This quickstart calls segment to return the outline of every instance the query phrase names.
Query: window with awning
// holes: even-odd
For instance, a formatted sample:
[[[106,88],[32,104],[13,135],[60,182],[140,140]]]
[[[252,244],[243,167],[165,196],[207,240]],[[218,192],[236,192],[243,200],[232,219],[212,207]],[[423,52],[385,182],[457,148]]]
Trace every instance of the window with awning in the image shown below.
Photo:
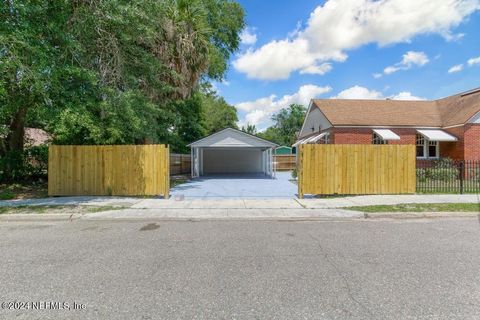
[[[376,134],[384,140],[388,141],[391,140],[400,140],[400,137],[391,130],[387,129],[373,129],[374,133]]]
[[[423,129],[421,130],[417,130],[417,132],[425,138],[430,141],[445,142],[454,142],[458,140],[456,137],[442,130],[438,129]]]
[[[372,140],[372,144],[376,145],[380,145],[387,144],[391,140],[400,140],[400,137],[391,130],[387,129],[373,129]]]
[[[442,130],[438,129],[421,129],[417,130],[416,145],[416,155],[418,158],[429,159],[435,159],[439,157],[440,153],[440,147],[439,142],[453,142],[458,141],[456,137]]]

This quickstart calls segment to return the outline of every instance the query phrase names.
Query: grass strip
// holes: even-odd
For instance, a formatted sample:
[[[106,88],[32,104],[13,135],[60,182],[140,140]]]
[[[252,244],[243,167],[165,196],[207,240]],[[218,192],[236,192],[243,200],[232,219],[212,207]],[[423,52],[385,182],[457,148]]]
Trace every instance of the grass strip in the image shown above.
[[[357,211],[369,213],[386,212],[480,212],[480,203],[433,203],[429,204],[421,203],[406,203],[408,204],[386,205],[356,206],[346,207],[344,209]]]
[[[105,211],[116,210],[120,210],[128,208],[124,206],[88,206],[66,205],[22,205],[20,206],[0,206],[0,214],[32,214],[55,213],[93,213]]]

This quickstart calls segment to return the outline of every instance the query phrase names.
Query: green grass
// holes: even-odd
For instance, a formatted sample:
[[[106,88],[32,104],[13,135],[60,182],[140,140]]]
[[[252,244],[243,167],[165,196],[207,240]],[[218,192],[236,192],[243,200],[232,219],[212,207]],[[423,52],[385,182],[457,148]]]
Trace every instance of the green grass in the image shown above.
[[[0,193],[0,200],[10,200],[15,198],[15,193],[10,190],[5,190],[1,192]]]
[[[426,204],[411,203],[407,204],[387,205],[358,206],[348,207],[343,209],[352,210],[370,213],[385,212],[480,212],[480,204],[476,203],[444,203]]]
[[[186,178],[179,178],[177,179],[171,179],[170,182],[170,188],[172,188],[176,186],[187,182],[189,180]]]
[[[69,205],[65,206],[59,205],[40,205],[36,206],[20,205],[22,206],[6,207],[0,207],[0,214],[32,214],[55,213],[69,213],[73,210],[77,213],[93,213],[105,211],[116,210],[120,210],[128,208],[124,206],[81,206]]]
[[[106,211],[117,210],[127,209],[129,207],[121,206],[94,206],[96,207],[91,206],[93,207],[88,207],[87,210],[88,212],[93,213]]]

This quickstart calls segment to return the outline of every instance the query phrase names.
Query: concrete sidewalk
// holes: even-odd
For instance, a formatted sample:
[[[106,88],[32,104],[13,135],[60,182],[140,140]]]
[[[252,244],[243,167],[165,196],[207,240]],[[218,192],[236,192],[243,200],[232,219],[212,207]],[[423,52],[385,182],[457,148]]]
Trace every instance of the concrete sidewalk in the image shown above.
[[[45,216],[41,215],[17,214],[0,215],[0,220],[47,219],[85,219],[89,220],[96,219],[119,220],[126,219],[198,220],[323,220],[356,219],[367,218],[365,214],[361,212],[342,209],[346,207],[376,205],[391,205],[407,203],[480,203],[478,195],[375,195],[371,196],[357,196],[314,199],[197,199],[178,201],[174,199],[152,198],[147,199],[126,197],[70,197],[8,201],[0,201],[0,206],[70,206],[119,207],[120,209],[90,213],[72,214],[66,209],[64,214]],[[411,216],[405,213],[393,215],[386,213],[368,214],[368,218],[379,217],[399,218]],[[475,213],[449,214],[443,212],[441,216],[475,216]],[[428,213],[413,214],[413,217],[429,217]],[[438,213],[431,213],[432,217],[439,216]]]
[[[63,206],[70,205],[93,206],[113,206],[124,207],[134,209],[328,209],[355,206],[382,205],[391,205],[407,203],[480,203],[480,195],[468,194],[470,195],[374,195],[308,199],[200,199],[194,199],[178,201],[172,198],[166,200],[162,198],[148,198],[150,199],[127,197],[64,197],[40,199],[18,200],[14,200],[0,201],[0,207],[9,206]]]
[[[135,209],[131,208],[129,209],[115,210],[84,214],[79,218],[87,220],[122,220],[127,219],[131,220],[140,219],[182,220],[298,220],[326,220],[349,219],[358,219],[366,217],[362,212],[339,209],[306,209],[302,208],[286,209],[248,209],[244,208],[202,209],[182,209],[178,208],[174,209]]]

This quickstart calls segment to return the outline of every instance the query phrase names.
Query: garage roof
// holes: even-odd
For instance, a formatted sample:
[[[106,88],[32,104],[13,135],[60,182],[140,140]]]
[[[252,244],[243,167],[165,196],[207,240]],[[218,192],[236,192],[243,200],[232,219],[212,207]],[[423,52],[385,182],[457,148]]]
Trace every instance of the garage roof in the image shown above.
[[[220,131],[210,135],[202,139],[195,141],[187,146],[194,147],[205,147],[222,148],[229,147],[227,148],[236,147],[236,148],[251,147],[266,148],[277,147],[278,145],[274,143],[260,138],[242,131],[231,128],[227,128]]]

